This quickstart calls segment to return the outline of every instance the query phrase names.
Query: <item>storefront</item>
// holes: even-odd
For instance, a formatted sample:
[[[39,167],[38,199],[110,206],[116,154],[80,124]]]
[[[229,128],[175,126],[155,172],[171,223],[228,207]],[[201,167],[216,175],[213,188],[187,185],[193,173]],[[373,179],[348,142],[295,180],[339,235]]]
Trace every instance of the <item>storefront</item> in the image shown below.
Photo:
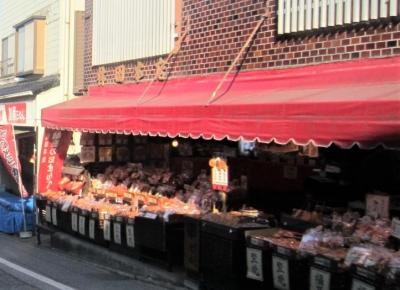
[[[266,205],[253,200],[251,208],[243,208],[249,189],[264,183],[270,178],[296,192],[304,190],[304,180],[320,169],[319,180],[327,181],[339,168],[320,163],[316,150],[333,146],[351,149],[355,144],[364,149],[381,148],[399,148],[400,110],[400,58],[387,58],[283,70],[244,72],[226,81],[216,98],[211,98],[222,76],[173,79],[164,82],[91,87],[88,96],[43,109],[42,125],[48,129],[40,161],[39,183],[43,181],[40,194],[45,200],[46,221],[70,233],[133,256],[147,256],[165,261],[171,266],[184,260],[185,268],[202,282],[207,289],[243,289],[249,285],[253,288],[270,286],[279,289],[323,289],[379,289],[377,280],[371,281],[362,276],[361,268],[380,277],[377,269],[396,270],[392,280],[385,281],[388,285],[397,279],[396,260],[374,263],[374,269],[357,258],[365,254],[376,258],[391,252],[385,246],[393,232],[381,219],[390,217],[378,209],[388,197],[370,197],[367,201],[378,207],[372,210],[366,203],[367,213],[377,215],[371,220],[347,213],[342,204],[336,209],[326,202],[324,209],[304,207],[289,214],[277,216],[283,203]],[[71,162],[61,169],[72,131],[82,132],[80,162]],[[322,224],[329,214],[331,226],[324,230],[304,231]],[[253,155],[280,151],[297,153],[285,156],[274,154],[262,157]],[[334,239],[350,236],[359,240],[345,244]],[[274,213],[263,214],[257,209],[276,208]],[[224,213],[225,190],[228,194],[228,213]],[[257,141],[258,151],[252,149],[253,143],[243,145],[243,141]],[[363,243],[372,241],[376,248],[363,247]],[[351,233],[346,232],[344,222],[352,224]],[[209,178],[210,170],[216,170],[212,185]],[[377,234],[365,238],[365,233],[376,229]],[[329,255],[338,256],[335,266]],[[268,193],[279,193],[278,185]],[[273,177],[279,170],[284,178]]]

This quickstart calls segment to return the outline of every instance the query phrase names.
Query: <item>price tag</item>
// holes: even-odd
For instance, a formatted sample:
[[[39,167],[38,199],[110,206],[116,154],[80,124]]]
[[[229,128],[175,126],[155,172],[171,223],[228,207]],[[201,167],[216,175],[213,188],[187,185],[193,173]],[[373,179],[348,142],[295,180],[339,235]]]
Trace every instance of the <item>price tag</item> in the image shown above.
[[[127,225],[126,228],[126,232],[127,246],[133,248],[135,247],[134,234],[134,226],[132,225]]]
[[[377,289],[373,286],[369,284],[363,282],[357,279],[353,279],[352,283],[352,287],[351,290],[374,290]]]
[[[330,290],[330,284],[331,274],[328,272],[317,269],[313,267],[311,267],[310,276],[310,290]]]
[[[78,217],[77,213],[72,213],[71,216],[71,225],[72,231],[77,232],[78,230]]]
[[[114,242],[117,244],[121,244],[121,224],[119,223],[114,223],[113,226],[113,234]]]
[[[396,218],[393,218],[392,221],[392,236],[393,236],[400,239],[400,219]]]
[[[389,196],[383,195],[367,194],[366,197],[366,214],[372,217],[377,218],[388,218],[389,216],[389,206],[390,200]]]
[[[272,257],[273,276],[273,280],[274,286],[276,289],[283,290],[290,290],[289,273],[289,267],[288,260],[275,256]]]
[[[79,216],[79,232],[81,235],[85,235],[85,223],[86,217],[84,216]]]
[[[111,224],[109,220],[104,220],[104,225],[103,232],[104,240],[109,241],[111,240]]]
[[[263,271],[262,254],[261,250],[251,248],[247,248],[247,278],[256,280],[261,281],[263,281]]]
[[[52,211],[50,206],[48,205],[46,205],[46,211],[45,218],[46,222],[51,223],[51,217]]]
[[[52,224],[56,226],[58,225],[57,218],[57,208],[55,207],[53,207],[51,208]]]
[[[157,214],[153,213],[145,213],[143,216],[143,217],[154,220],[157,218]]]
[[[90,219],[89,222],[89,238],[94,240],[95,238],[95,221],[94,219]]]

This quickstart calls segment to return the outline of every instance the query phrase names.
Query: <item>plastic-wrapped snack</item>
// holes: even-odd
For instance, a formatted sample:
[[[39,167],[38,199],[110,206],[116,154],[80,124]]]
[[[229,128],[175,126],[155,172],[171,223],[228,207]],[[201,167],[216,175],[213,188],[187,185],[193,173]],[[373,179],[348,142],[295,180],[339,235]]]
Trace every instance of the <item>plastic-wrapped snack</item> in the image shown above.
[[[392,258],[393,252],[386,248],[371,245],[369,246],[355,246],[350,249],[347,255],[344,263],[348,266],[354,265],[359,266],[370,269],[379,273],[384,272],[387,268]]]

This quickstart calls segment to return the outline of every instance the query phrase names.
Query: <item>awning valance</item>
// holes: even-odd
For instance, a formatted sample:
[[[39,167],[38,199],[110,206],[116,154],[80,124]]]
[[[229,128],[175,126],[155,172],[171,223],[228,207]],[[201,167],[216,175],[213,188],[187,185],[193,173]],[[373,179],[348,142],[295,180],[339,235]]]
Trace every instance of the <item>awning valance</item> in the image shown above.
[[[325,64],[289,69],[242,72],[227,79],[214,102],[207,106],[209,98],[223,76],[218,75],[172,79],[166,82],[156,82],[146,92],[147,83],[90,87],[89,95],[44,109],[42,113],[42,124],[46,127],[67,130],[134,134],[215,139],[273,141],[280,143],[294,142],[301,145],[311,142],[319,146],[328,146],[333,142],[342,147],[349,147],[357,143],[362,147],[369,148],[382,144],[391,147],[400,147],[400,57]]]

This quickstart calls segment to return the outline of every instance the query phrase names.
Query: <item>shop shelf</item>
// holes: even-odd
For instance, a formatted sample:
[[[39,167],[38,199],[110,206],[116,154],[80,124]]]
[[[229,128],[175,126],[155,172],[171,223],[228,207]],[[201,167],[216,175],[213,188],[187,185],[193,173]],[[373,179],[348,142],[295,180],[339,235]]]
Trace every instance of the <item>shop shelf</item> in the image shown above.
[[[249,227],[232,227],[204,220],[201,223],[201,285],[204,289],[211,290],[237,290],[246,289],[246,255],[245,236],[244,234],[245,230],[267,227],[264,225],[257,225]]]
[[[338,261],[321,255],[316,255],[310,259],[310,289],[318,289],[318,287],[322,289],[337,290],[350,290],[351,281],[350,276],[348,269],[342,264]]]
[[[272,245],[272,278],[274,289],[278,289],[299,290],[309,289],[309,283],[310,271],[309,262],[311,258],[309,255],[300,254],[297,250],[281,246],[276,245]]]
[[[246,279],[247,277],[246,283],[249,289],[260,290],[271,289],[273,288],[272,277],[272,250],[271,245],[264,239],[271,236],[276,233],[277,229],[274,228],[270,229],[255,230],[246,232],[246,266],[247,272]]]
[[[200,269],[200,257],[201,259],[200,250],[200,243],[201,225],[201,221],[199,216],[185,216],[184,219],[184,267],[187,275],[191,278],[197,279],[199,277]]]
[[[155,219],[139,216],[135,218],[134,234],[135,240],[135,244],[138,249],[139,254],[141,258],[153,260],[165,264],[169,269],[174,265],[181,265],[183,262],[183,222],[181,216],[176,215],[170,217],[169,222],[157,216]]]

